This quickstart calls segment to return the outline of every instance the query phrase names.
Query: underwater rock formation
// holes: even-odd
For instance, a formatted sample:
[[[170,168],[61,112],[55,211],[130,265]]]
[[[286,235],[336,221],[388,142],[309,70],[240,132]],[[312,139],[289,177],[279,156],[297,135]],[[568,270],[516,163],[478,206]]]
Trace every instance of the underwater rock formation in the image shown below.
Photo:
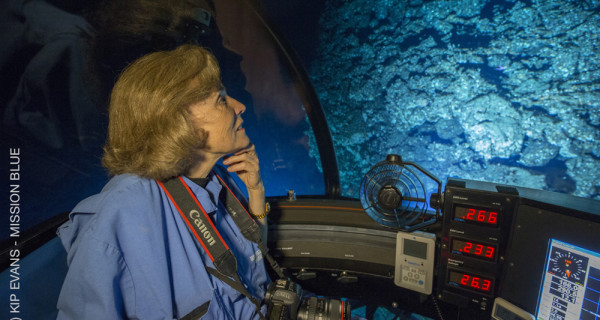
[[[600,1],[534,0],[379,1],[375,8],[369,0],[329,0],[320,20],[321,35],[319,55],[309,71],[320,98],[332,133],[338,159],[343,195],[357,197],[361,179],[366,172],[389,153],[399,154],[406,160],[418,163],[440,178],[456,177],[570,193],[600,200]]]

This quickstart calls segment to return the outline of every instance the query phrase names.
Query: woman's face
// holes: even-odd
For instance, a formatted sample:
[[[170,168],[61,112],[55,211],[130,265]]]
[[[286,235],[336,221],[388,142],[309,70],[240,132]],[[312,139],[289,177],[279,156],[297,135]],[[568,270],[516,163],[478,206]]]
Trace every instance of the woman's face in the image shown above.
[[[227,154],[233,153],[246,147],[251,143],[242,125],[243,121],[241,115],[246,109],[244,105],[238,101],[228,96],[225,90],[213,92],[206,100],[194,104],[190,106],[190,113],[195,126],[204,130],[207,134],[207,142],[203,151],[209,153],[214,154],[219,158]]]

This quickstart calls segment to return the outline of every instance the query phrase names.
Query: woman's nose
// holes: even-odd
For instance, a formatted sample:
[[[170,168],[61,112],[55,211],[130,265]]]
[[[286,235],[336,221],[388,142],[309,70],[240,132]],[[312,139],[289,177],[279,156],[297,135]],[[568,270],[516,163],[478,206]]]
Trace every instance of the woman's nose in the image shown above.
[[[237,100],[233,98],[230,97],[231,101],[230,103],[232,106],[236,115],[239,115],[244,113],[246,109],[245,105]]]

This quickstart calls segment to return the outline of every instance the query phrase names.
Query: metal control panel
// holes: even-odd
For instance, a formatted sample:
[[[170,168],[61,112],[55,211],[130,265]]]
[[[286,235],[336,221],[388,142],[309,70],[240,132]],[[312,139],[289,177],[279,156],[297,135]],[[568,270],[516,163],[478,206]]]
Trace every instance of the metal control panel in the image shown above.
[[[438,298],[443,301],[463,307],[475,308],[489,312],[492,308],[494,299],[498,293],[500,274],[503,266],[505,251],[514,214],[519,201],[518,191],[514,188],[498,186],[492,184],[465,180],[449,179],[443,195],[443,223],[441,237],[441,246],[438,259],[439,266],[438,281]]]

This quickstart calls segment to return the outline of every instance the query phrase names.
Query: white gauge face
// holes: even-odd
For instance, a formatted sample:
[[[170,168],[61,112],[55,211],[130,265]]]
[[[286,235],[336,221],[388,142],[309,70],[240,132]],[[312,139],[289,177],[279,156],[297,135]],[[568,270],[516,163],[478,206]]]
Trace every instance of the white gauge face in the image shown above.
[[[580,256],[567,251],[555,250],[550,260],[549,271],[554,274],[561,277],[572,281],[581,283],[585,276],[586,268],[585,264],[583,260]]]

